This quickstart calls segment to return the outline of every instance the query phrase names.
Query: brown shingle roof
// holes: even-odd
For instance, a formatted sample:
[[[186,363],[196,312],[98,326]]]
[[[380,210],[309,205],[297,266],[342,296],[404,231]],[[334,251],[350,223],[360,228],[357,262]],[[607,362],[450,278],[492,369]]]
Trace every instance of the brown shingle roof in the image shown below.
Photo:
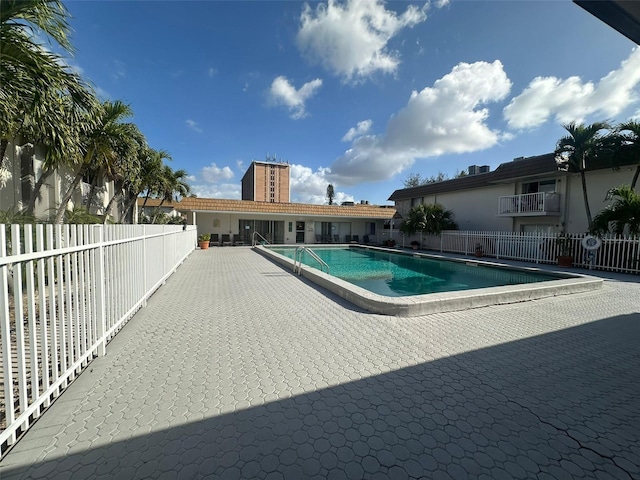
[[[467,176],[445,181],[427,184],[421,186],[395,190],[388,200],[398,200],[455,191],[466,190],[487,186],[491,184],[504,182],[510,180],[514,181],[520,178],[533,177],[558,172],[559,168],[553,153],[525,158],[501,164],[495,171]]]
[[[222,199],[192,198],[184,198],[175,208],[180,211],[204,211],[227,212],[241,212],[265,214],[298,215],[336,217],[391,219],[396,211],[394,207],[384,207],[372,205],[363,205],[359,204],[351,206],[303,204],[299,203],[278,203]]]

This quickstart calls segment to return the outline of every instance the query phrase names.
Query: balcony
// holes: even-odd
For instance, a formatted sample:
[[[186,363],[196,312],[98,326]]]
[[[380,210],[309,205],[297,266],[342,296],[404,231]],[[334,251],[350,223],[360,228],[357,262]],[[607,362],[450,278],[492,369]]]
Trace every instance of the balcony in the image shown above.
[[[539,192],[535,193],[518,195],[504,196],[499,197],[498,208],[498,216],[560,216],[560,193]]]

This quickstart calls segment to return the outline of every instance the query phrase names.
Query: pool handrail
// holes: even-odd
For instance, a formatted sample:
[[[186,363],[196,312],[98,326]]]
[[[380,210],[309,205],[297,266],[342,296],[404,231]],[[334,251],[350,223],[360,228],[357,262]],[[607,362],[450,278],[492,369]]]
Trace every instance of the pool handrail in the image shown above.
[[[259,233],[256,231],[254,231],[252,235],[252,247],[256,245],[256,236],[260,237],[262,240],[261,244],[264,245],[270,245],[270,242],[264,237]]]
[[[297,246],[294,256],[294,265],[293,270],[295,274],[297,268],[298,275],[300,275],[302,271],[302,252],[306,252],[319,263],[321,267],[320,270],[324,272],[323,267],[327,267],[327,273],[329,273],[330,268],[327,263],[322,260],[312,249],[306,246]]]

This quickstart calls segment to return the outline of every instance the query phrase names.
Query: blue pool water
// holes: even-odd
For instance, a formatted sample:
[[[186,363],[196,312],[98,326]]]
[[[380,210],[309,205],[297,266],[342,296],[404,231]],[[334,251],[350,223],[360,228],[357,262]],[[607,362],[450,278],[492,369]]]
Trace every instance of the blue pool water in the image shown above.
[[[557,276],[503,268],[482,266],[475,263],[470,264],[401,254],[391,252],[353,247],[349,248],[313,248],[313,251],[329,265],[331,275],[381,295],[394,297],[463,290],[555,280]],[[275,252],[293,259],[295,254],[295,247],[269,247]],[[320,269],[318,262],[305,252],[302,256],[302,263]]]

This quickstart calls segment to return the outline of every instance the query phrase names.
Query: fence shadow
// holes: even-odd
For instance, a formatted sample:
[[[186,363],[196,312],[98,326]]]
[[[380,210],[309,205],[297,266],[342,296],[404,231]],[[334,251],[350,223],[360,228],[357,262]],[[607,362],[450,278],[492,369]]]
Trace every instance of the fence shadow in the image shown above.
[[[554,478],[594,478],[601,473],[620,478],[640,478],[640,313],[609,318],[572,328],[465,353],[237,411],[116,442],[108,442],[108,438],[94,439],[104,445],[80,451],[70,444],[71,454],[30,465],[11,465],[11,452],[0,464],[1,478],[87,479],[92,478],[357,478],[475,478],[484,474],[488,478],[530,478],[545,473]]]

